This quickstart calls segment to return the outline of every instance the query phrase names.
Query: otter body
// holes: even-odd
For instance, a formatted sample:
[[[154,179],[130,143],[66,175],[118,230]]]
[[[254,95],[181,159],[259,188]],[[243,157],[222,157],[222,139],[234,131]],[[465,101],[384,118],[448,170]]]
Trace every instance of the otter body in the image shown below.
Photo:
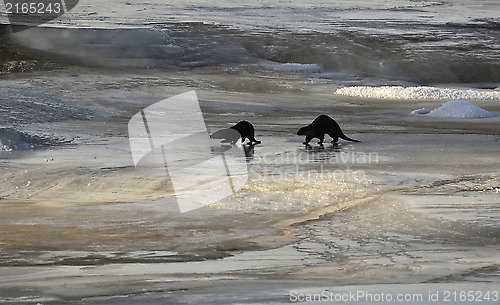
[[[250,122],[246,121],[240,121],[235,125],[227,129],[217,131],[211,135],[211,138],[218,139],[223,139],[222,143],[228,143],[235,144],[240,136],[243,143],[248,137],[249,141],[248,144],[251,145],[259,144],[262,142],[255,139],[255,130],[253,126]],[[237,135],[234,131],[229,133],[230,129],[235,130],[239,133]]]
[[[320,140],[319,144],[323,146],[324,135],[327,134],[334,139],[330,142],[334,143],[338,142],[338,138],[341,138],[345,140],[356,142],[360,142],[360,141],[352,139],[346,136],[342,131],[340,127],[336,121],[330,117],[326,115],[319,115],[310,125],[300,128],[296,135],[305,135],[306,137],[304,144],[309,146],[309,142],[314,138],[318,138]]]
[[[247,137],[249,141],[248,144],[252,145],[259,144],[262,142],[255,139],[255,131],[254,127],[250,122],[246,121],[240,121],[235,125],[229,128],[231,128],[237,130],[240,134],[241,135],[242,143],[244,142]]]

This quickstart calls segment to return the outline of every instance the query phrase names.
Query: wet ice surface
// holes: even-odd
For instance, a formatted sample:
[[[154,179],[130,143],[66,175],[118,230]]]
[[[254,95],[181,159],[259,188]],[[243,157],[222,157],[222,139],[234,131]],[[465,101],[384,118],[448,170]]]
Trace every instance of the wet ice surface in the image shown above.
[[[237,91],[235,83],[251,83],[251,79],[213,76],[208,85],[203,70],[199,75],[174,73],[165,76],[94,74],[82,71],[81,76],[52,73],[53,82],[45,85],[63,105],[56,108],[50,98],[38,108],[52,107],[70,113],[79,107],[92,110],[92,117],[75,115],[67,119],[41,123],[27,118],[11,123],[29,134],[54,134],[55,138],[74,139],[69,143],[24,151],[0,152],[1,262],[0,294],[2,302],[33,303],[84,302],[92,304],[129,304],[186,303],[197,304],[290,302],[290,292],[343,291],[349,285],[371,291],[402,291],[461,288],[459,282],[475,289],[492,289],[499,281],[499,188],[497,161],[499,149],[497,117],[471,122],[419,118],[409,115],[411,109],[429,106],[429,102],[394,103],[346,98],[331,97],[329,87],[308,87],[307,82],[294,78],[280,80],[279,93],[253,94]],[[242,119],[249,119],[257,128],[257,138],[264,143],[255,147],[249,161],[249,182],[240,192],[216,204],[180,215],[166,177],[149,175],[133,168],[126,127],[130,117],[148,105],[194,86],[200,86],[198,92],[209,131],[227,127]],[[310,123],[320,113],[329,113],[336,118],[346,134],[363,142],[357,143],[341,142],[337,145],[302,147],[303,138],[295,135],[297,129]],[[33,84],[42,86],[47,76],[35,73],[29,76]],[[498,107],[489,101],[479,101],[482,107],[498,114]],[[73,94],[64,88],[73,83],[85,94]],[[304,109],[304,103],[315,106]],[[320,95],[311,97],[311,90]]]
[[[92,111],[83,107],[72,104],[70,101],[65,100],[60,96],[46,89],[47,84],[41,84],[42,87],[33,86],[30,82],[22,81],[10,82],[3,79],[0,89],[0,100],[2,107],[0,111],[1,127],[9,127],[16,126],[28,123],[47,123],[75,119],[79,119],[83,120],[92,118]]]

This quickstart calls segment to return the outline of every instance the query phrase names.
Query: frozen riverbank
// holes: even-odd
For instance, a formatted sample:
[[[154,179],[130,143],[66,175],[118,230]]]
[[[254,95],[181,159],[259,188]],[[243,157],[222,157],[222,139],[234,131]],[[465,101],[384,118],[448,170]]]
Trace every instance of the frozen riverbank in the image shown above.
[[[293,77],[275,78],[279,92],[246,92],[240,84],[259,82],[248,76],[213,75],[205,70],[171,73],[161,76],[102,73],[95,75],[92,70],[82,69],[70,78],[67,72],[31,73],[27,79],[13,77],[5,82],[11,90],[40,87],[37,106],[29,108],[13,120],[3,110],[4,120],[10,128],[39,139],[64,139],[27,149],[1,152],[1,252],[2,258],[0,291],[4,302],[55,304],[84,301],[91,304],[183,303],[216,304],[227,298],[226,302],[273,303],[291,301],[292,292],[317,293],[327,289],[343,291],[352,285],[364,290],[385,292],[459,289],[465,285],[485,292],[498,282],[499,187],[497,166],[499,117],[471,120],[416,117],[409,112],[418,107],[436,108],[441,102],[424,100],[408,102],[362,99],[332,95],[326,81],[315,80],[316,86],[310,86],[307,79]],[[255,147],[249,161],[249,183],[237,194],[213,205],[185,214],[179,213],[166,177],[150,176],[133,168],[126,126],[131,116],[150,104],[189,89],[195,84],[207,126],[212,131],[229,126],[242,119],[248,119],[256,126],[258,139],[264,142]],[[297,129],[310,123],[320,113],[327,113],[336,118],[346,134],[362,141],[358,143],[342,142],[319,149],[314,142],[310,151],[302,146],[303,137],[295,135]],[[41,111],[52,107],[71,116],[53,116],[49,123],[33,121]],[[500,107],[494,101],[475,101],[478,106],[498,114]],[[55,98],[48,98],[44,90],[50,90]],[[423,284],[419,286],[402,286],[398,284]],[[92,90],[96,82],[100,91]]]

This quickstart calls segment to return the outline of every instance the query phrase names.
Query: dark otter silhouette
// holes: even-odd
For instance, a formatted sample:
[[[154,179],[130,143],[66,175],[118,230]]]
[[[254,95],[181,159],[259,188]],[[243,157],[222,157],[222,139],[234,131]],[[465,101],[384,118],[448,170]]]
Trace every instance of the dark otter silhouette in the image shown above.
[[[240,121],[235,125],[229,128],[231,128],[237,130],[241,135],[242,141],[243,143],[247,137],[249,141],[248,144],[252,145],[259,144],[262,142],[255,139],[255,131],[254,127],[250,122],[246,121]]]
[[[229,128],[238,131],[241,137],[242,143],[248,138],[249,142],[247,143],[250,145],[260,144],[262,142],[255,139],[255,131],[254,127],[250,122],[246,121],[240,121],[235,125]],[[218,139],[223,139],[222,143],[228,143],[235,144],[239,137],[234,138],[234,134],[226,132],[228,129],[225,129],[214,132],[211,136],[211,138]]]
[[[320,140],[319,144],[323,146],[324,136],[326,134],[333,138],[332,143],[337,143],[339,137],[346,140],[356,142],[360,142],[360,141],[352,139],[346,136],[342,131],[340,127],[336,121],[330,117],[326,115],[320,115],[309,125],[301,128],[298,130],[297,135],[305,135],[306,137],[304,144],[309,146],[309,142],[314,138],[318,138]]]

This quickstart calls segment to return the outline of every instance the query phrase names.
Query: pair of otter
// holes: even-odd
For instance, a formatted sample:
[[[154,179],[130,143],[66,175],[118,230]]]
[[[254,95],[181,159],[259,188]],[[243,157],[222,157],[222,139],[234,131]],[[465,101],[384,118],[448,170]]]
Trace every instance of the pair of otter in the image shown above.
[[[339,138],[354,142],[361,142],[350,138],[344,134],[336,121],[327,115],[319,115],[312,123],[307,126],[303,127],[298,130],[297,135],[302,135],[307,136],[304,143],[307,147],[313,138],[317,138],[321,141],[318,144],[322,146],[324,139],[326,133],[334,140],[330,141],[335,144]],[[243,143],[247,137],[249,140],[248,145],[254,145],[259,144],[262,142],[255,139],[255,130],[252,124],[247,121],[241,121],[229,128],[239,131]],[[215,133],[210,137],[218,139],[224,138],[220,132]],[[233,139],[225,141],[235,143],[237,139],[236,140]]]

